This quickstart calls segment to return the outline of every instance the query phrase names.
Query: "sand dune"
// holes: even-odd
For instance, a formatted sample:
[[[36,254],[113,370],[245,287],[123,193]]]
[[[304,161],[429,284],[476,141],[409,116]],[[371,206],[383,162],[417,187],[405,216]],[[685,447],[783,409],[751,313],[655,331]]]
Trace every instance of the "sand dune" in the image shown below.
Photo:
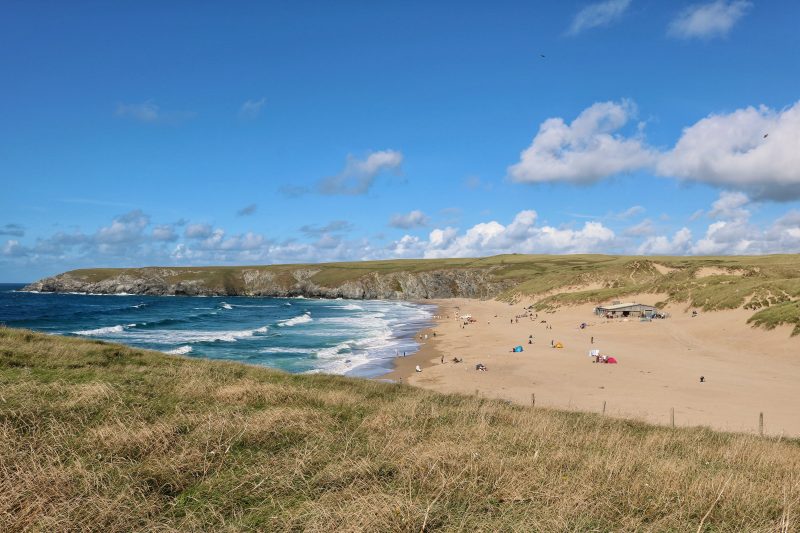
[[[599,412],[605,402],[607,415],[641,419],[656,423],[670,424],[670,411],[674,408],[676,425],[705,425],[724,430],[758,432],[759,413],[764,412],[764,433],[800,436],[800,338],[791,338],[789,326],[767,332],[749,327],[745,322],[752,312],[739,310],[704,313],[692,318],[689,308],[670,307],[671,318],[649,322],[609,320],[593,315],[593,305],[564,308],[552,314],[539,313],[538,319],[521,318],[512,324],[513,317],[522,313],[525,302],[510,305],[502,302],[460,299],[437,302],[444,317],[437,322],[435,338],[431,336],[419,354],[399,361],[394,376],[417,386],[447,392],[474,393],[530,405],[532,393],[536,395],[536,405]],[[617,357],[619,365],[592,364],[588,351],[594,348]],[[471,313],[478,321],[465,327],[452,316]],[[644,295],[636,299],[647,304],[664,299],[660,295]],[[550,348],[551,340],[564,342],[565,349]],[[474,367],[479,361],[488,367],[488,372],[477,372]],[[524,353],[511,353],[511,347],[522,344]],[[465,359],[460,365],[449,362],[455,355]],[[422,374],[412,371],[415,364],[424,366]],[[527,345],[529,334],[536,338],[533,345]],[[583,321],[590,325],[583,330],[578,327]],[[547,320],[552,329],[539,321]],[[700,383],[701,374],[707,382]]]

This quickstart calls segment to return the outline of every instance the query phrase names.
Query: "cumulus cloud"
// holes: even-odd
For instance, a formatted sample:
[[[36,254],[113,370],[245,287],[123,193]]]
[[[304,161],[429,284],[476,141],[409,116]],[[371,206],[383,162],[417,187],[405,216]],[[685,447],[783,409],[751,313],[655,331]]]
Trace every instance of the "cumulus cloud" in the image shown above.
[[[257,209],[257,204],[250,204],[242,208],[237,211],[237,216],[247,216],[251,215],[255,213]]]
[[[746,13],[752,6],[752,2],[745,0],[716,0],[711,2],[691,5],[679,13],[677,17],[671,22],[668,28],[668,34],[674,37],[686,39],[695,38],[707,39],[727,35],[733,27]]]
[[[153,239],[157,241],[170,242],[174,242],[179,238],[172,225],[167,224],[165,225],[158,225],[154,227],[152,231],[152,235]]]
[[[17,237],[21,237],[25,235],[25,229],[22,225],[11,223],[0,226],[0,235],[4,235]]]
[[[184,232],[184,236],[189,239],[201,239],[210,237],[212,233],[213,229],[211,225],[207,224],[197,223],[187,225]]]
[[[690,248],[692,235],[690,230],[685,227],[677,231],[672,238],[665,236],[655,236],[647,238],[639,247],[637,253],[640,255],[682,255],[687,253]]]
[[[249,99],[243,103],[239,110],[238,115],[241,120],[253,120],[259,116],[266,102],[266,98],[262,98],[258,100],[251,100]]]
[[[712,203],[712,208],[709,212],[709,216],[713,218],[738,219],[749,218],[749,211],[744,207],[751,201],[744,193],[738,192],[723,192],[717,200]]]
[[[150,221],[150,217],[140,210],[135,210],[115,218],[110,226],[100,228],[96,234],[95,238],[98,243],[111,245],[116,244],[128,244],[138,241],[142,236],[143,231]]]
[[[521,155],[521,161],[508,168],[509,177],[515,182],[528,183],[564,181],[575,183],[591,183],[613,175],[633,171],[651,165],[655,158],[654,153],[636,136],[626,137],[618,132],[635,117],[636,107],[630,100],[596,103],[583,111],[569,125],[561,118],[551,118],[542,123],[532,143]]]
[[[2,249],[2,255],[9,257],[20,257],[24,256],[28,254],[28,250],[23,246],[22,246],[18,240],[11,239],[7,241],[4,245]]]
[[[344,169],[339,174],[322,179],[318,184],[318,189],[321,194],[330,195],[357,195],[366,194],[373,185],[375,180],[380,174],[390,171],[399,171],[404,157],[400,152],[392,150],[385,150],[370,153],[364,160],[349,155]]]
[[[720,187],[746,191],[755,199],[789,200],[800,197],[800,102],[778,112],[764,106],[739,109],[730,113],[711,115],[686,128],[673,149],[663,154],[657,166],[657,171],[662,175],[704,182]]]
[[[570,26],[567,31],[567,35],[576,35],[584,31],[589,29],[608,25],[622,17],[631,4],[631,0],[606,0],[588,5],[579,11],[575,16]]]
[[[482,256],[509,253],[584,253],[605,250],[615,242],[615,232],[598,222],[586,222],[579,230],[566,227],[559,228],[547,225],[537,225],[537,212],[531,210],[518,212],[510,224],[504,225],[496,221],[478,223],[460,234],[455,228],[433,229],[426,240],[407,235],[395,242],[391,250],[395,256],[422,256],[426,258],[463,257]]]
[[[641,134],[626,137],[618,132],[633,118],[635,107],[631,101],[597,103],[584,110],[570,125],[561,118],[550,118],[542,123],[532,143],[521,155],[520,161],[508,169],[509,178],[518,183],[560,182],[591,183],[607,177],[638,170],[649,170],[661,176],[706,183],[720,188],[745,192],[752,198],[785,201],[800,198],[800,102],[778,111],[763,106],[743,108],[727,113],[709,115],[684,129],[679,139],[671,149],[659,151],[647,145]]]
[[[408,229],[428,226],[429,222],[430,222],[429,217],[419,210],[414,210],[405,214],[396,214],[391,217],[389,224],[391,227],[403,229]]]

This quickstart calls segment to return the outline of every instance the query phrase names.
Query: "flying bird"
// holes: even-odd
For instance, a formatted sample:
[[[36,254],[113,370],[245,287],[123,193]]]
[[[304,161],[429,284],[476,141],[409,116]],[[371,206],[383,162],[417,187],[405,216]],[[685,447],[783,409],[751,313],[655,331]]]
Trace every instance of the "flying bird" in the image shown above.
[[[539,54],[540,58],[544,58],[547,57],[543,54]]]
[[[767,133],[768,134],[764,134],[763,137],[764,139],[768,137],[769,134]]]

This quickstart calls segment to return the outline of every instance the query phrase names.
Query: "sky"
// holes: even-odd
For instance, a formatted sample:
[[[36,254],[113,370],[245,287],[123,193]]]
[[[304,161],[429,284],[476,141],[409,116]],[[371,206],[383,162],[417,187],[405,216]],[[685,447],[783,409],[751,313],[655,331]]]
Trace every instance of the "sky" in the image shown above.
[[[775,0],[660,1],[656,0],[437,2],[197,2],[53,2],[13,0],[3,3],[0,34],[0,282],[25,282],[74,268],[285,263],[397,258],[474,257],[506,253],[689,255],[800,253],[800,2]]]

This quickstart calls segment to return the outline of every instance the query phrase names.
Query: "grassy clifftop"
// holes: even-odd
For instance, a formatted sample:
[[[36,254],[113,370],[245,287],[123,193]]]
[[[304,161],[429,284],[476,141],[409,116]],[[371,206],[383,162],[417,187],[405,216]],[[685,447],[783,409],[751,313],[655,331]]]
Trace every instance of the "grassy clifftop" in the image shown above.
[[[437,394],[399,385],[320,375],[291,375],[244,365],[179,358],[115,345],[0,328],[0,531],[98,530],[429,531],[471,530],[476,531],[637,531],[790,531],[800,520],[800,443],[694,429],[670,429],[590,415],[520,407],[473,397]]]
[[[377,261],[345,263],[227,267],[186,267],[123,269],[89,269],[72,271],[32,285],[35,290],[79,290],[102,292],[131,292],[157,294],[242,294],[280,296],[303,294],[309,296],[363,298],[398,298],[497,297],[512,300],[522,297],[535,297],[539,310],[577,303],[598,303],[643,293],[664,294],[662,303],[682,303],[708,311],[744,307],[754,311],[753,324],[769,328],[782,324],[795,324],[795,334],[800,333],[800,255],[728,257],[642,257],[595,255],[504,255],[485,258]]]

